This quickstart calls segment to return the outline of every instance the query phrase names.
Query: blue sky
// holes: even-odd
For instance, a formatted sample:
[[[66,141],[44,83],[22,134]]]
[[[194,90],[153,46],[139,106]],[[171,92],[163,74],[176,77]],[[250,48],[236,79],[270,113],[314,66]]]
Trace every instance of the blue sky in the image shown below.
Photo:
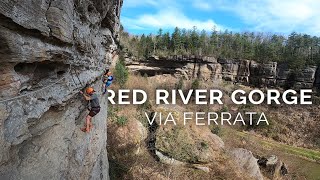
[[[176,26],[182,28],[191,29],[194,25],[200,30],[204,29],[210,31],[214,27],[218,30],[224,31],[226,29],[239,32],[246,31],[279,33],[285,35],[294,31],[320,36],[320,0],[124,0],[121,15],[121,22],[126,30],[133,34],[156,33],[160,27],[165,31],[172,31]]]

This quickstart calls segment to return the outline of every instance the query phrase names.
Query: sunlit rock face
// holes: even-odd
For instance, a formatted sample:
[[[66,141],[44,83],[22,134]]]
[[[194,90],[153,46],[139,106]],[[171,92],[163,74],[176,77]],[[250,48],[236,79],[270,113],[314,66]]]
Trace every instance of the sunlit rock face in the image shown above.
[[[106,148],[107,135],[106,130],[106,111],[101,111],[93,120],[94,128],[88,135],[80,131],[86,114],[86,103],[79,95],[79,90],[91,85],[100,91],[100,77],[105,67],[111,63],[112,54],[117,48],[117,39],[120,23],[119,16],[123,0],[36,0],[14,1],[4,0],[0,2],[0,128],[0,142],[1,146],[0,155],[0,179],[108,179],[108,162]],[[102,110],[106,108],[106,100],[100,96]]]
[[[307,66],[299,71],[294,70],[289,68],[287,64],[281,64],[274,62],[259,63],[255,61],[243,59],[234,59],[207,57],[209,56],[181,56],[160,57],[151,57],[146,60],[134,61],[129,57],[126,57],[127,66],[131,71],[152,76],[158,74],[171,74],[177,77],[182,77],[185,79],[193,79],[197,78],[204,81],[213,81],[222,80],[237,83],[241,83],[245,85],[251,85],[257,87],[277,87],[298,89],[311,88],[316,87],[320,88],[320,72],[316,70],[319,68],[315,66]]]

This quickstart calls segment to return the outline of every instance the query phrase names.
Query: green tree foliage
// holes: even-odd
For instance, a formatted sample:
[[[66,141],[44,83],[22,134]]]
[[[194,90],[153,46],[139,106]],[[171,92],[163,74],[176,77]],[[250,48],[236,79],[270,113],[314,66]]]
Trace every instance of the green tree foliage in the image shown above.
[[[132,36],[125,32],[121,32],[121,39],[123,39],[123,45],[132,51],[134,55],[141,59],[146,59],[153,55],[161,56],[174,55],[199,55],[212,56],[226,58],[237,58],[255,60],[262,63],[272,61],[288,63],[289,66],[294,69],[299,69],[306,65],[320,65],[320,37],[312,36],[305,34],[299,34],[294,32],[287,36],[280,35],[276,34],[247,32],[236,33],[227,30],[223,31],[217,31],[215,27],[209,32],[203,30],[201,31],[194,27],[190,30],[182,29],[176,27],[172,33],[164,32],[161,28],[156,35],[150,34],[148,35]]]
[[[120,86],[122,88],[123,88],[128,79],[128,70],[124,63],[124,59],[122,55],[120,55],[119,60],[116,64],[115,68],[115,72],[114,73],[116,81]]]
[[[171,39],[172,41],[171,42],[172,44],[171,45],[173,46],[169,47],[173,50],[174,54],[180,53],[181,52],[183,41],[182,43],[181,32],[180,30],[177,26],[172,34]]]
[[[127,117],[123,116],[118,116],[116,119],[116,123],[120,126],[125,126],[126,125],[128,121]]]

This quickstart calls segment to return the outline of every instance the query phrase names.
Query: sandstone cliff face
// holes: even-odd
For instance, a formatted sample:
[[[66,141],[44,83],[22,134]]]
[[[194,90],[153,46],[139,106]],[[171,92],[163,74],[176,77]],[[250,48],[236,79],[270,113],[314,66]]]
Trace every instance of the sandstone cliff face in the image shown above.
[[[183,77],[186,79],[199,78],[205,81],[211,81],[222,80],[242,83],[246,85],[252,85],[258,87],[278,87],[300,89],[317,87],[319,90],[320,84],[320,73],[317,66],[307,66],[299,72],[297,72],[291,69],[285,64],[279,64],[276,62],[270,62],[261,64],[254,61],[238,59],[221,59],[223,58],[216,59],[212,57],[182,56],[171,56],[166,58],[150,58],[145,61],[130,61],[128,56],[126,60],[128,68],[132,71],[150,75],[159,74],[171,74],[179,77]]]
[[[0,179],[108,179],[108,162],[106,148],[106,100],[100,95],[102,110],[93,120],[94,127],[90,134],[86,134],[80,131],[86,113],[86,103],[79,94],[79,90],[90,85],[100,90],[100,76],[105,68],[111,61],[112,53],[117,47],[115,42],[117,38],[119,27],[119,15],[123,0],[34,0],[16,1],[2,0],[0,4],[0,104],[0,142],[1,146],[0,155]]]

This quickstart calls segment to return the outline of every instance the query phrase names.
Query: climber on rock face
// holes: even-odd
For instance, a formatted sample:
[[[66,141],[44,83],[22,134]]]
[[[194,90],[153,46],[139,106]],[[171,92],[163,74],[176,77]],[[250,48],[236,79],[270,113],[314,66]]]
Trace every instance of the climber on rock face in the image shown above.
[[[104,95],[107,91],[107,88],[111,85],[113,80],[113,76],[111,72],[109,72],[109,69],[103,76],[103,93]]]
[[[84,97],[88,102],[89,100],[89,108],[88,106],[89,113],[86,118],[85,126],[82,128],[80,129],[84,132],[90,132],[90,130],[92,127],[92,121],[91,123],[92,118],[100,112],[100,107],[99,100],[97,94],[95,94],[95,90],[91,87],[90,87],[86,89],[86,94],[81,91],[80,92]]]

